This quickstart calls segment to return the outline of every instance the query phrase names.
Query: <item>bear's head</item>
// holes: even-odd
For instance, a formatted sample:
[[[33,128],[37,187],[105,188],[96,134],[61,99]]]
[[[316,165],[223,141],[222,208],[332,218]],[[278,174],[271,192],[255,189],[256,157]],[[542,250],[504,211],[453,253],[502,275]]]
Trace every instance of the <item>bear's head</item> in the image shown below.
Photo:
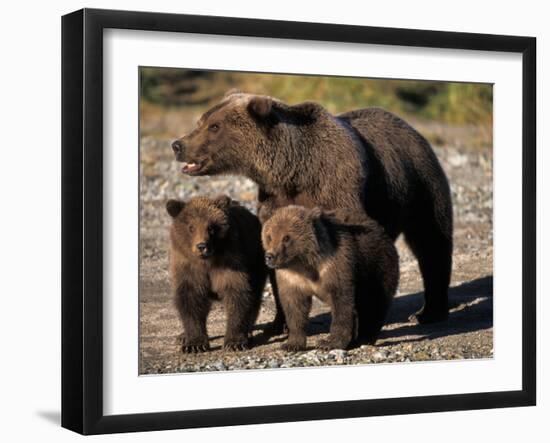
[[[255,150],[267,140],[272,113],[272,105],[276,100],[267,96],[251,95],[233,91],[229,91],[220,103],[216,105],[203,114],[192,131],[172,143],[172,147],[176,160],[183,163],[182,172],[191,175],[212,175],[224,173],[244,173],[241,169],[248,156],[254,156]]]
[[[322,228],[321,215],[321,210],[317,208],[310,209],[300,206],[292,205],[278,209],[264,225],[262,231],[262,242],[264,247],[266,264],[272,268],[287,268],[295,265],[311,263],[313,259],[319,255],[320,247],[319,241]]]
[[[229,208],[236,203],[227,196],[221,196],[216,198],[198,197],[185,202],[177,200],[169,200],[166,205],[167,212],[172,218],[171,239],[173,247],[183,254],[195,256],[203,259],[207,259],[223,249],[223,245],[229,234],[230,229]]]

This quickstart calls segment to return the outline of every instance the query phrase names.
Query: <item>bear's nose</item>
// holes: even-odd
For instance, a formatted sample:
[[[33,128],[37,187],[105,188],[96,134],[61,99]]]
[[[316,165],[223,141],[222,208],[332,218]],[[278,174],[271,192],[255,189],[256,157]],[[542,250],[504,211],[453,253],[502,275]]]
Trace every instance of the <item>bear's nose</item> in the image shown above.
[[[202,253],[206,251],[207,247],[206,243],[198,243],[196,246],[198,251]]]
[[[265,261],[267,265],[273,264],[272,263],[275,257],[273,253],[267,252],[265,255]]]
[[[173,150],[175,154],[179,154],[180,153],[184,150],[184,146],[180,140],[175,140],[171,145]]]

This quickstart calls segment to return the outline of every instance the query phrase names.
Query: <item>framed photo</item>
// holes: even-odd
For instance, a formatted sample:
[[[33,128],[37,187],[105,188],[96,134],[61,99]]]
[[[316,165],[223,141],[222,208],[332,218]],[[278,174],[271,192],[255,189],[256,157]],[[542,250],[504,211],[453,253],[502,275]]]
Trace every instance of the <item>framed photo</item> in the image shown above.
[[[536,247],[535,38],[214,17],[84,9],[62,17],[62,198],[62,426],[83,434],[93,434],[523,406],[536,404],[535,267]]]

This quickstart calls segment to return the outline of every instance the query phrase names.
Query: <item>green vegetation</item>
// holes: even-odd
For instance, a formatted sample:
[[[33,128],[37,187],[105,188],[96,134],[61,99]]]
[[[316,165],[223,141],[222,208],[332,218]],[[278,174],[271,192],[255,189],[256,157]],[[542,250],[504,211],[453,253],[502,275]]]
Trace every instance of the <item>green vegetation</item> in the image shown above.
[[[142,101],[165,107],[204,107],[217,101],[229,89],[233,88],[252,93],[271,95],[291,104],[309,100],[319,101],[332,112],[337,113],[360,107],[379,106],[402,116],[455,124],[490,124],[492,120],[492,85],[484,84],[355,78],[225,72],[203,71],[163,68],[142,68],[140,72],[140,89]]]

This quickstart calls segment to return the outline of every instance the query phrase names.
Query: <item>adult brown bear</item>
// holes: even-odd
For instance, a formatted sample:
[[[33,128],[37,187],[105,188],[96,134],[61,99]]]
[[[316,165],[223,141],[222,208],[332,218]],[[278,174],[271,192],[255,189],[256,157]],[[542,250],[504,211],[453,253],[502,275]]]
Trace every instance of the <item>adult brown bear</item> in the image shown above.
[[[231,92],[200,118],[195,129],[171,144],[177,159],[183,164],[182,172],[193,175],[238,174],[247,176],[259,185],[259,217],[263,223],[276,208],[292,204],[325,209],[364,209],[368,215],[380,223],[394,241],[401,232],[418,260],[424,282],[425,306],[415,314],[419,322],[425,323],[443,320],[448,317],[448,289],[452,268],[453,228],[452,204],[448,181],[429,143],[412,127],[395,115],[379,108],[366,108],[334,116],[317,103],[307,102],[291,106],[271,97]],[[275,321],[275,330],[283,319],[279,314]]]

